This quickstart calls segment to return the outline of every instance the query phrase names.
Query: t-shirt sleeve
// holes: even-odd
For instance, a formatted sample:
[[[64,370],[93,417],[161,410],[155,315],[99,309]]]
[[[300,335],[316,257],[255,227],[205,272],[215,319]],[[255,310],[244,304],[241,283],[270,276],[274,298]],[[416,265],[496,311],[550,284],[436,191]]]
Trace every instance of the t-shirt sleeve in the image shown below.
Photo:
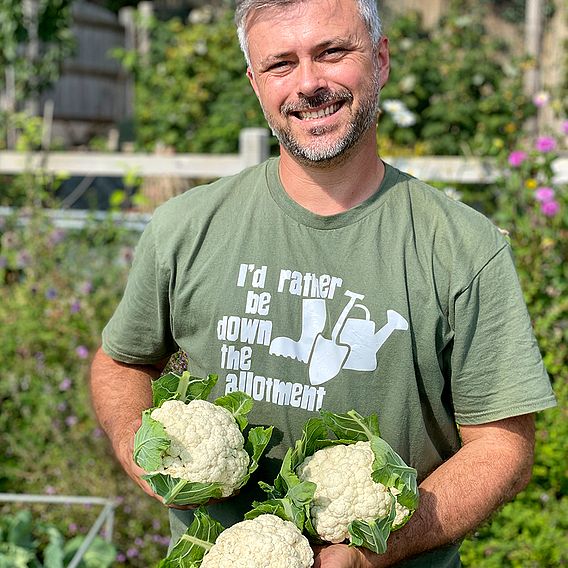
[[[522,293],[509,246],[504,246],[479,272],[467,287],[456,296],[454,304],[454,342],[451,359],[452,364],[451,385],[456,419],[459,424],[469,425],[480,424],[541,410],[555,405],[555,399],[532,328],[530,318]]]
[[[125,363],[136,364],[151,364],[159,361],[178,350],[172,335],[170,321],[169,289],[170,285],[170,271],[161,263],[157,253],[155,240],[150,222],[143,233],[136,249],[133,263],[128,279],[124,294],[115,312],[102,332],[102,347],[105,353],[114,359]]]

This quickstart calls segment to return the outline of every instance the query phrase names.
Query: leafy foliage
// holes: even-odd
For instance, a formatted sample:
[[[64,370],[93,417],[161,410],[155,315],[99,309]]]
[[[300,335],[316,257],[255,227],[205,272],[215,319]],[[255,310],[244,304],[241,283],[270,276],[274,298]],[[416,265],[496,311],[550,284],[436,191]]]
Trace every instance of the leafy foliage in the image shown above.
[[[47,523],[34,521],[32,513],[26,509],[13,514],[0,517],[0,568],[63,568],[68,565],[83,542],[84,536],[74,537],[67,541],[56,527]],[[78,565],[78,568],[110,568],[116,557],[116,552],[114,546],[97,536]]]
[[[150,24],[151,50],[147,60],[133,52],[117,51],[116,54],[126,68],[134,73],[136,80],[136,139],[140,149],[153,150],[158,143],[182,152],[232,153],[237,151],[239,132],[243,127],[265,125],[264,118],[245,74],[246,65],[238,44],[231,10],[194,9],[192,20],[185,25],[177,19],[162,23],[154,19]]]
[[[389,112],[379,118],[379,142],[386,139],[389,144],[402,147],[412,147],[419,143],[424,145],[420,153],[442,155],[471,154],[494,156],[516,139],[519,127],[534,110],[531,104],[522,94],[522,68],[519,62],[515,62],[504,43],[489,35],[483,25],[483,12],[476,6],[464,13],[462,5],[445,16],[438,27],[430,31],[425,30],[417,13],[410,13],[393,21],[387,30],[391,52],[391,75],[382,92],[382,100],[400,100],[415,118],[415,123],[403,128]]]
[[[71,5],[73,0],[42,0],[38,4],[37,22],[30,22],[24,11],[24,3],[20,0],[0,0],[0,42],[2,46],[0,53],[0,90],[4,91],[7,87],[8,68],[12,72],[13,84],[10,88],[14,93],[15,110],[19,109],[22,103],[32,95],[37,95],[54,82],[59,75],[61,62],[73,52],[74,40],[71,31]],[[5,145],[7,128],[13,117],[7,112],[0,112],[0,150]],[[25,48],[35,33],[41,47],[39,56],[34,59],[30,58]]]
[[[172,549],[169,555],[158,564],[157,568],[198,568],[201,564],[203,558],[206,552],[212,547],[220,533],[224,530],[223,526],[212,518],[203,508],[199,508],[195,512],[193,521],[186,531]]]

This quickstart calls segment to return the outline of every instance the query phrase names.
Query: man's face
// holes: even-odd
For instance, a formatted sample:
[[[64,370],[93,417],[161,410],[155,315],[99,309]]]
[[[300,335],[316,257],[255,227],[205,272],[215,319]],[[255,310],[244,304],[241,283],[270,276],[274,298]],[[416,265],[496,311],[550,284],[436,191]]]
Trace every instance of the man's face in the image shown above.
[[[373,139],[379,92],[388,76],[388,50],[386,38],[374,46],[364,23],[358,13],[355,0],[308,0],[278,8],[267,8],[252,16],[248,23],[248,43],[251,66],[248,71],[248,76],[260,102],[267,120],[284,150],[303,163],[328,164],[358,143],[372,127]]]

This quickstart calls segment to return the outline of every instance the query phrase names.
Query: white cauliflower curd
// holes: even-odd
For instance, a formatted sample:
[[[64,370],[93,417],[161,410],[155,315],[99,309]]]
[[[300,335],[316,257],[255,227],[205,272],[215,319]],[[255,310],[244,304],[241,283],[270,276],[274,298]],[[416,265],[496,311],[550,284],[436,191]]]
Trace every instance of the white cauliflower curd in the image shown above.
[[[263,514],[253,519],[240,522],[225,530],[218,536],[216,542],[205,555],[201,564],[201,568],[310,568],[313,564],[313,553],[308,541],[293,523],[270,514]]]
[[[248,454],[244,449],[244,438],[231,413],[226,409],[204,400],[196,399],[186,404],[179,400],[166,400],[162,405],[151,412],[151,418],[161,423],[172,442],[162,461],[163,467],[156,472],[189,481],[206,483],[217,482],[222,484],[222,497],[229,497],[246,474],[250,459]]]
[[[393,497],[399,492],[393,488],[389,490],[383,484],[374,482],[371,476],[374,457],[370,442],[359,441],[354,444],[329,446],[319,450],[304,460],[295,470],[301,481],[308,481],[317,484],[311,506],[310,513],[315,530],[323,540],[333,543],[339,543],[351,538],[347,527],[354,519],[368,522],[388,516],[394,502],[396,509],[396,518],[393,524],[393,528],[402,523],[409,513],[408,509],[397,503]]]

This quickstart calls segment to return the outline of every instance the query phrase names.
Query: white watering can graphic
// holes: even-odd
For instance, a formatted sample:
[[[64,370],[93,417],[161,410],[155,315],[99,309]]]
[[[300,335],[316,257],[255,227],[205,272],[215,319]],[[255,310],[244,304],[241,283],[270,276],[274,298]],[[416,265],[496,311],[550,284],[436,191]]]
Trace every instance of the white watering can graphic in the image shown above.
[[[369,310],[363,304],[357,304],[353,307],[365,310],[365,319],[350,318],[346,320],[339,337],[340,343],[349,345],[351,349],[348,357],[343,366],[346,369],[364,371],[374,371],[377,367],[377,353],[385,342],[395,330],[408,330],[408,321],[395,310],[387,310],[387,323],[375,333],[375,323],[370,318]]]
[[[347,290],[344,294],[350,298],[332,330],[331,339],[324,338],[320,331],[315,340],[309,358],[309,378],[312,385],[322,384],[332,379],[340,372],[342,368],[361,371],[374,371],[377,367],[377,352],[395,330],[408,330],[408,321],[394,310],[387,310],[387,323],[375,333],[375,324],[370,318],[369,310],[363,304],[356,304],[357,300],[362,300],[364,296]],[[355,318],[348,318],[349,312],[355,307],[365,310],[365,319]]]

